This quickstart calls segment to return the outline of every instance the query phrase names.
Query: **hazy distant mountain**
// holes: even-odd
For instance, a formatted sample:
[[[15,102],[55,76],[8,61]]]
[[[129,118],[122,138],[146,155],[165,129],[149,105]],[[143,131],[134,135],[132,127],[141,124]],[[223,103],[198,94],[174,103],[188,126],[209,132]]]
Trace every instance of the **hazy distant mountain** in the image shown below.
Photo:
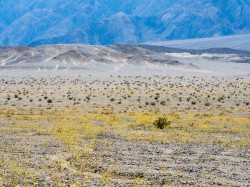
[[[236,35],[217,37],[206,38],[194,39],[176,40],[168,41],[154,42],[150,43],[150,41],[148,44],[160,46],[164,46],[171,47],[186,49],[199,49],[218,48],[230,48],[234,49],[250,51],[250,34],[246,34],[244,35]]]
[[[250,0],[198,0],[194,1],[190,0],[95,0],[69,0],[65,1],[57,0],[50,1],[38,0],[34,1],[26,0],[0,0],[0,45],[32,45],[66,43],[110,44],[115,43],[133,43],[159,41],[171,39],[177,39],[196,38],[223,35],[239,34],[250,33]]]

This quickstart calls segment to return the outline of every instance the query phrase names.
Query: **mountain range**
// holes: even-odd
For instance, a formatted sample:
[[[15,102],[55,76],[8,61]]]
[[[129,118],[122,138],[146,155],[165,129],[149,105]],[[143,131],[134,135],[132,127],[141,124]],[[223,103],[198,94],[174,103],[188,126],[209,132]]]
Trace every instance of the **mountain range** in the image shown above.
[[[7,46],[33,45],[50,44],[58,44],[62,43],[66,44],[79,43],[105,45],[117,43],[124,44],[165,41],[163,40],[184,39],[208,37],[250,33],[250,0],[198,0],[194,1],[188,0],[92,0],[69,0],[65,1],[57,0],[50,1],[38,0],[34,1],[26,0],[0,0],[0,46]]]
[[[216,37],[204,38],[194,39],[174,40],[148,43],[146,44],[161,46],[162,46],[185,49],[200,49],[219,48],[228,48],[242,50],[246,51],[250,51],[250,34],[247,34],[243,35],[235,35]]]

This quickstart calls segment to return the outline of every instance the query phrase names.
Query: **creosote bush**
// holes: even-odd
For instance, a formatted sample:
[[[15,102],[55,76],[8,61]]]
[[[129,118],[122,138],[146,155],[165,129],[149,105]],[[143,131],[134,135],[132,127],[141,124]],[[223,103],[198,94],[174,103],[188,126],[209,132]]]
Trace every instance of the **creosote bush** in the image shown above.
[[[167,118],[163,117],[159,117],[159,118],[155,120],[153,124],[156,128],[163,129],[166,127],[170,126],[171,124],[170,120],[169,122]]]

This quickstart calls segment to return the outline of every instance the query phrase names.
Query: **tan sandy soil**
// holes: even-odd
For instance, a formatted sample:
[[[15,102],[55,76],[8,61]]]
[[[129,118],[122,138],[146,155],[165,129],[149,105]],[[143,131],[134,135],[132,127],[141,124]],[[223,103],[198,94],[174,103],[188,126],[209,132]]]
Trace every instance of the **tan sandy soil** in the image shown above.
[[[250,186],[250,180],[250,79],[250,75],[234,76],[190,76],[109,76],[103,77],[85,76],[59,76],[41,77],[21,76],[17,77],[5,76],[0,77],[0,186],[165,186]],[[152,124],[160,117],[165,117],[172,123],[164,129],[158,129]]]

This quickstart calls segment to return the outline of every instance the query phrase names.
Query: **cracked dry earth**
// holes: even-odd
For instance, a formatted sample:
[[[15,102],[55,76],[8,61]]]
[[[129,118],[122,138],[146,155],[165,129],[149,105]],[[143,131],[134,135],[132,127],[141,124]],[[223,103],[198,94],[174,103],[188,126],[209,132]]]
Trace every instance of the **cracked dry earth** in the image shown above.
[[[115,174],[118,177],[118,181],[123,181],[125,185],[130,183],[130,181],[125,179],[137,177],[144,179],[147,185],[156,186],[168,185],[171,186],[250,186],[250,150],[239,150],[227,149],[215,146],[201,146],[192,144],[188,145],[160,144],[154,144],[126,141],[111,135],[104,134],[99,137],[98,145],[96,152],[102,155],[97,157],[104,159],[100,163],[107,163],[101,166],[97,166],[97,172],[103,169],[109,165],[116,165],[118,169]],[[119,185],[119,183],[114,180],[114,184]]]
[[[79,157],[77,162],[73,154],[63,152],[60,143],[45,136],[41,140],[35,142],[36,136],[31,136],[25,139],[18,137],[5,139],[1,138],[1,150],[3,145],[9,144],[9,153],[2,156],[8,159],[11,153],[13,158],[18,160],[28,153],[33,156],[28,156],[29,172],[34,172],[39,178],[39,186],[56,186],[64,184],[67,186],[72,186],[70,182],[74,181],[78,181],[77,186],[235,186],[250,186],[250,151],[246,149],[237,150],[224,148],[216,146],[203,146],[191,144],[153,144],[145,142],[135,142],[122,139],[111,133],[104,132],[98,135],[94,148],[92,153]],[[17,145],[23,146],[19,151]],[[57,171],[52,169],[58,167]],[[43,146],[46,144],[51,146]],[[56,167],[55,163],[59,164]],[[57,184],[54,183],[58,180]]]

